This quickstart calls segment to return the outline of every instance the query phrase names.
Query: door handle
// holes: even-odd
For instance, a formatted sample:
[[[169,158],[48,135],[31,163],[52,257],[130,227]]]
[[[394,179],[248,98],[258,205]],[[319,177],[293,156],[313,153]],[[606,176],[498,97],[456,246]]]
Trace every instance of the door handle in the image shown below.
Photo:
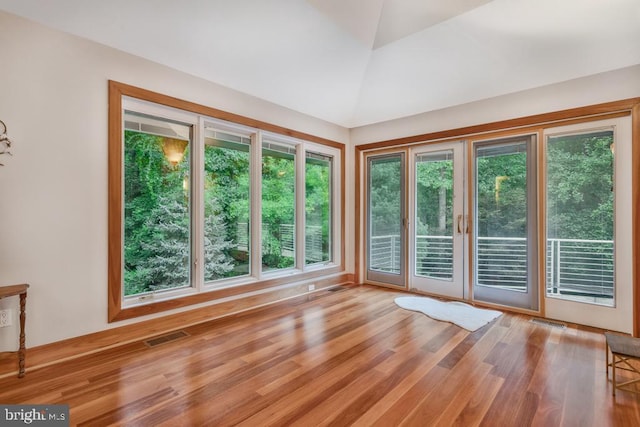
[[[466,217],[466,223],[465,234],[469,234],[470,224],[471,224],[471,220],[468,216],[464,216]]]
[[[458,234],[462,234],[462,219],[463,215],[461,214],[460,213],[457,217],[457,232]]]

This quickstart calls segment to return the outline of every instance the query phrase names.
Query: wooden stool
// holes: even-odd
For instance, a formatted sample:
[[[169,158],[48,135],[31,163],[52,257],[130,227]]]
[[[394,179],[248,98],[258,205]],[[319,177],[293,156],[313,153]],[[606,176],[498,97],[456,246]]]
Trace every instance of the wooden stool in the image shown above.
[[[616,388],[636,393],[640,393],[640,391],[627,388],[632,384],[640,382],[640,371],[635,367],[629,363],[629,360],[636,360],[640,361],[640,338],[636,338],[629,336],[605,332],[607,347],[606,357],[607,369],[607,378],[609,371],[609,366],[612,367],[613,395],[615,396]],[[616,368],[624,370],[634,372],[639,375],[638,378],[619,383],[616,380]],[[609,364],[609,350],[612,355],[612,360]]]
[[[18,285],[4,286],[0,287],[0,299],[7,297],[16,296],[20,296],[20,326],[19,347],[18,354],[19,368],[18,377],[21,378],[25,376],[25,329],[26,307],[26,301],[28,284],[22,284]]]

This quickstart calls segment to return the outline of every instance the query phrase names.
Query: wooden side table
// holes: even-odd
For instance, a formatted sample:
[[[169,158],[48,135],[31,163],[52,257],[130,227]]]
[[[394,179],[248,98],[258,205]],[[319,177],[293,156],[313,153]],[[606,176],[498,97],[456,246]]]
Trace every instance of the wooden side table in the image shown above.
[[[21,378],[25,376],[25,330],[26,308],[26,301],[28,284],[18,284],[20,285],[0,286],[0,299],[13,296],[19,296],[20,300],[20,329],[18,357],[19,365],[19,370],[18,377]]]

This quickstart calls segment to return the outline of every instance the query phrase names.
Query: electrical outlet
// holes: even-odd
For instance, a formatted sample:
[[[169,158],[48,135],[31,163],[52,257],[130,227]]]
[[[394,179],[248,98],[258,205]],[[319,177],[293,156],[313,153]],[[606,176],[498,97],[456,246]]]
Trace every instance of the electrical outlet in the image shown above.
[[[315,289],[315,284],[309,284],[308,287],[308,291],[314,291]]]
[[[12,321],[11,310],[9,309],[3,309],[5,310],[0,310],[0,327],[7,327],[12,325]]]

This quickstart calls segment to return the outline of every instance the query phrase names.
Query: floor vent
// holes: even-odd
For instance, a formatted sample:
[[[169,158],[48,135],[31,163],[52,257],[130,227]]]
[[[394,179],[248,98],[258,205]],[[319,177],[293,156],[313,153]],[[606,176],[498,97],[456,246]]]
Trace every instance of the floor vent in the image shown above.
[[[335,292],[342,291],[347,289],[346,287],[339,285],[341,286],[338,286],[327,289],[328,292]]]
[[[179,331],[171,332],[171,333],[151,338],[144,341],[145,344],[149,347],[153,347],[173,341],[190,336],[187,332],[181,330]]]
[[[560,329],[565,329],[567,325],[561,322],[544,319],[538,318],[533,318],[532,317],[531,322],[540,325],[547,326]]]

